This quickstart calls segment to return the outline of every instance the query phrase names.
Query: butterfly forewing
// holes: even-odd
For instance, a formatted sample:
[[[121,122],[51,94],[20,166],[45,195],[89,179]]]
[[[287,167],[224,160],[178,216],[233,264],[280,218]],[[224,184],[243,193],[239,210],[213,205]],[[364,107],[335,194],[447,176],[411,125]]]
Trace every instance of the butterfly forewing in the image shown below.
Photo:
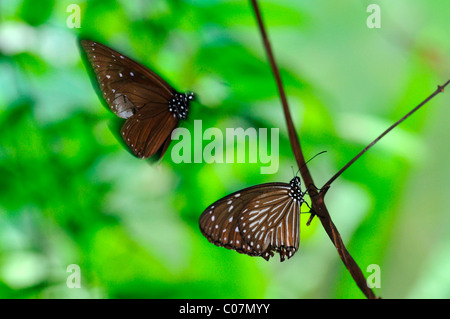
[[[113,112],[123,118],[128,118],[135,113],[136,109],[143,107],[149,102],[167,104],[168,99],[172,96],[175,90],[161,78],[153,72],[133,60],[118,52],[97,42],[82,40],[81,44],[85,51],[95,73],[104,98]],[[128,106],[127,110],[121,109],[124,105]],[[123,101],[125,96],[126,102]]]
[[[237,199],[233,194],[209,206],[200,217],[200,227],[202,232],[208,240],[218,246],[223,246],[229,249],[234,249],[240,252],[248,251],[248,246],[242,239],[237,226],[237,218],[236,213],[242,209],[244,203],[239,199]],[[235,206],[229,204],[231,200]]]
[[[298,249],[299,239],[299,225],[300,203],[288,195],[291,189],[290,184],[282,183],[268,183],[248,188],[227,196],[211,205],[204,211],[200,218],[200,228],[209,241],[218,246],[223,246],[251,256],[260,256],[268,260],[275,252],[279,252],[281,261],[286,257],[290,258]]]

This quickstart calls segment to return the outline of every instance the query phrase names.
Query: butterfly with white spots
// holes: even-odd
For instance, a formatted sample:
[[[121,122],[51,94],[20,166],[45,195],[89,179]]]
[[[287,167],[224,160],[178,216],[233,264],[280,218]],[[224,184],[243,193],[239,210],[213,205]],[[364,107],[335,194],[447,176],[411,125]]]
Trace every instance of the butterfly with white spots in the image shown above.
[[[281,261],[293,256],[299,247],[300,233],[300,207],[305,202],[304,197],[307,191],[302,192],[300,178],[296,176],[288,183],[266,183],[244,189],[231,194],[217,201],[204,210],[199,220],[199,224],[202,234],[213,244],[252,256],[260,256],[267,260],[274,256],[274,252],[279,252]]]
[[[179,93],[158,75],[152,71],[122,54],[106,46],[94,41],[81,40],[81,45],[96,75],[97,80],[104,99],[110,108],[117,116],[126,120],[121,129],[121,136],[133,154],[141,158],[147,158],[157,154],[161,159],[171,142],[171,133],[178,125],[179,120],[185,120],[188,114],[190,102],[194,99],[194,93]]]

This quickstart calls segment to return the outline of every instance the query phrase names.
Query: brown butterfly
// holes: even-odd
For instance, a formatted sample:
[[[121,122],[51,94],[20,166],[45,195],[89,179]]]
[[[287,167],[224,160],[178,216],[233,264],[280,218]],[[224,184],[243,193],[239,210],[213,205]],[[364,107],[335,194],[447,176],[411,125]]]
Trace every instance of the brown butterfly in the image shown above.
[[[134,155],[144,159],[157,154],[161,158],[166,151],[171,141],[171,133],[178,125],[179,120],[186,119],[189,109],[190,102],[194,97],[194,93],[179,93],[158,75],[147,68],[118,52],[97,42],[85,40],[81,40],[81,44],[95,73],[105,101],[116,115],[126,120],[121,129],[121,136]]]
[[[309,213],[314,213],[304,198],[311,187],[317,188],[312,184],[307,187],[305,191],[301,191],[301,179],[296,175],[289,183],[272,182],[253,186],[233,193],[215,202],[206,208],[199,218],[199,225],[202,233],[212,244],[234,250],[240,253],[252,256],[260,256],[267,260],[274,256],[274,252],[279,252],[281,261],[293,256],[299,250],[300,232],[300,210],[303,203],[310,209]],[[303,164],[299,171],[310,161],[317,156],[327,151],[322,151]]]
[[[199,223],[202,234],[212,243],[251,256],[260,256],[267,260],[274,256],[274,252],[279,252],[281,261],[293,256],[299,247],[300,233],[300,207],[305,202],[304,197],[307,191],[302,192],[300,178],[296,176],[291,180],[289,184],[276,182],[257,185],[233,193],[217,201],[208,207],[200,217]]]

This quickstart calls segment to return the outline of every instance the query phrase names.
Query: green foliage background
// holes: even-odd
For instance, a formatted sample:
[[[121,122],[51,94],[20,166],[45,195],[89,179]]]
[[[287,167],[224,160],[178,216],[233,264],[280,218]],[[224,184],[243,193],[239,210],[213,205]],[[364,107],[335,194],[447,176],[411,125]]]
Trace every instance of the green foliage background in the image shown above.
[[[300,252],[286,262],[250,257],[209,244],[198,229],[198,217],[206,206],[225,195],[244,187],[271,181],[290,181],[294,164],[274,80],[264,52],[249,1],[154,0],[150,1],[104,0],[99,1],[9,0],[0,3],[0,298],[363,298],[317,219],[308,227],[304,226],[308,215],[302,215]],[[450,37],[448,23],[450,4],[447,0],[387,1],[260,1],[306,158],[326,149],[327,153],[311,162],[310,169],[319,187],[369,142],[449,78]],[[325,200],[347,247],[364,272],[371,263],[381,266],[381,288],[374,290],[384,298],[450,298],[450,200],[449,95],[446,91],[386,137],[334,183]],[[157,71],[180,91],[192,90],[198,94],[200,103],[194,103],[186,127],[191,130],[194,118],[203,120],[203,128],[252,127],[280,127],[280,169],[275,175],[260,175],[258,164],[173,164],[169,152],[159,165],[134,158],[118,143],[107,124],[113,116],[103,106],[95,92],[77,46],[77,36],[103,42]],[[368,29],[366,8],[371,2],[381,5],[381,29]],[[79,264],[82,275],[81,289],[67,289],[67,265]],[[81,28],[67,28],[68,6],[73,3],[81,7]]]

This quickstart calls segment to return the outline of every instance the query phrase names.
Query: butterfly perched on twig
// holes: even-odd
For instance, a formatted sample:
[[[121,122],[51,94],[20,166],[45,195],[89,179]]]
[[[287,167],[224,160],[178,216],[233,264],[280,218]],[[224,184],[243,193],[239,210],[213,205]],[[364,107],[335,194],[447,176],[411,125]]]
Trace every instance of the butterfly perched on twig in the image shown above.
[[[199,218],[199,224],[201,232],[209,241],[217,246],[235,250],[240,253],[252,256],[260,256],[267,260],[274,256],[275,251],[280,254],[280,262],[290,258],[299,250],[300,232],[300,210],[303,203],[307,205],[312,215],[308,223],[315,214],[304,198],[310,188],[315,186],[311,184],[302,192],[300,178],[295,175],[289,183],[272,182],[253,186],[233,193],[215,202],[206,208]],[[315,155],[301,166],[299,171],[309,162],[317,156],[327,151],[322,151]]]
[[[188,114],[190,103],[194,98],[194,93],[179,93],[158,75],[152,71],[122,54],[106,46],[94,41],[81,40],[81,45],[96,75],[104,99],[110,108],[117,116],[126,120],[121,129],[121,136],[133,154],[138,157],[145,159],[156,154],[160,158],[164,155],[171,141],[171,133],[178,126],[179,120],[185,120]]]
[[[302,192],[300,178],[296,175],[289,184],[276,182],[257,185],[233,193],[217,201],[205,209],[199,219],[199,223],[202,234],[213,244],[252,256],[260,256],[267,260],[274,256],[274,252],[279,252],[281,261],[293,256],[299,247],[300,233],[300,207],[305,202],[304,197],[307,191]]]

